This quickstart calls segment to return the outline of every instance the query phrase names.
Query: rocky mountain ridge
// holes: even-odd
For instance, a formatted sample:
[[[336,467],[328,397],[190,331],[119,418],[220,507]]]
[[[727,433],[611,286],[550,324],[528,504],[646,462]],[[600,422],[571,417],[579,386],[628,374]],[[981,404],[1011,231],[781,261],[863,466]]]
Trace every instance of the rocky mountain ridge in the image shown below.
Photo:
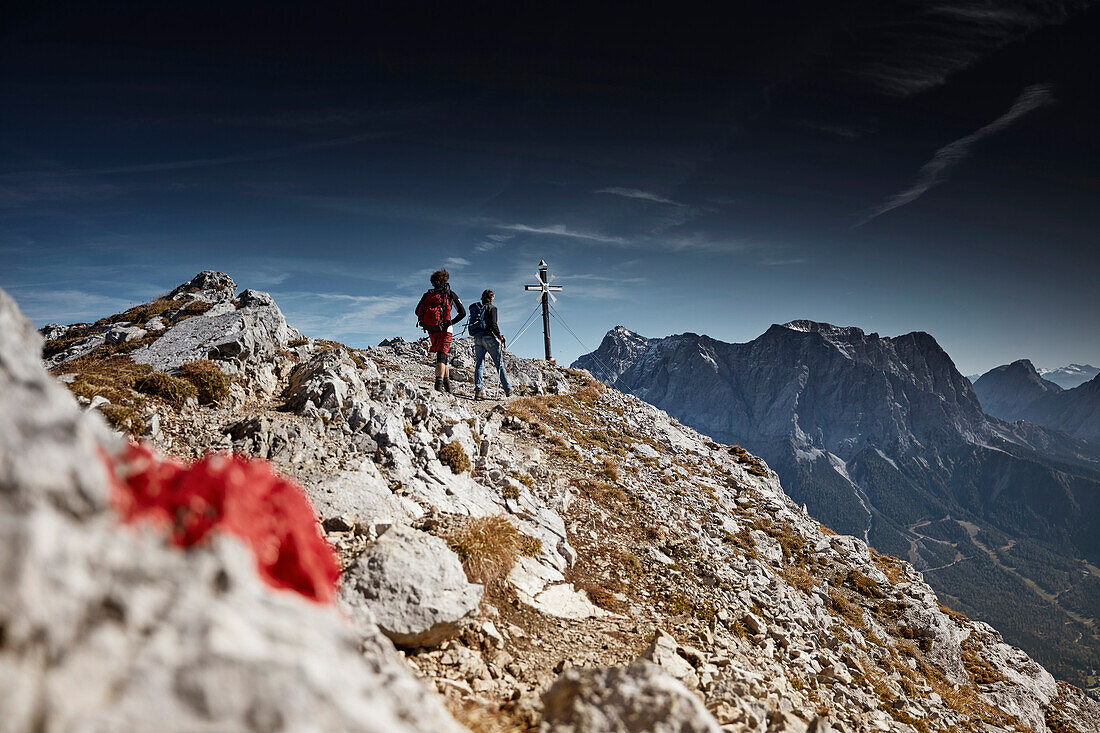
[[[607,354],[634,353],[633,364],[620,358],[612,385],[644,399],[719,440],[742,445],[765,458],[781,475],[786,490],[826,524],[869,540],[872,545],[910,560],[956,605],[991,622],[1064,675],[1082,681],[1099,660],[1100,583],[1094,569],[1100,562],[1094,529],[1100,505],[1100,450],[1085,441],[1026,422],[1010,423],[985,414],[973,387],[929,334],[917,333],[888,338],[856,328],[799,321],[773,326],[752,342],[734,345],[691,333],[651,340],[613,328],[596,352],[575,362],[599,375]],[[629,351],[616,347],[621,339],[629,340]]]
[[[738,446],[717,444],[635,397],[599,385],[586,374],[524,359],[508,363],[524,396],[507,401],[469,402],[470,343],[458,342],[458,398],[433,393],[425,343],[396,339],[362,351],[295,334],[269,296],[239,296],[227,275],[204,273],[165,297],[110,323],[137,330],[85,350],[90,333],[47,332],[46,355],[74,351],[48,374],[38,361],[41,342],[9,298],[0,291],[0,413],[0,507],[0,574],[9,590],[0,603],[0,730],[81,729],[104,730],[340,730],[758,731],[1100,730],[1100,706],[1000,639],[992,628],[944,608],[915,568],[824,528],[786,495],[770,467]],[[256,558],[230,533],[180,550],[150,527],[121,526],[113,486],[158,471],[157,464],[139,466],[103,418],[180,460],[228,450],[265,459],[301,484],[344,568],[337,609],[257,582]],[[182,527],[210,512],[178,515]]]
[[[1012,421],[1023,419],[1027,407],[1036,400],[1048,394],[1056,394],[1063,391],[1060,386],[1043,378],[1029,360],[1022,359],[1010,364],[997,367],[978,378],[974,383],[974,389],[985,412],[1005,420]]]

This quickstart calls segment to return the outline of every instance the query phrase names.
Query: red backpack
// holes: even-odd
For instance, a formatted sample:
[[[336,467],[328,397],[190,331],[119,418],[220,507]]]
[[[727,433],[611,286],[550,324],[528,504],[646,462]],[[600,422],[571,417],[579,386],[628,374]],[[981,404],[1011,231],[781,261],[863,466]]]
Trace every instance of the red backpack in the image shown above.
[[[416,310],[419,325],[430,333],[443,331],[443,324],[450,318],[450,295],[449,290],[438,291],[433,289],[424,294]]]

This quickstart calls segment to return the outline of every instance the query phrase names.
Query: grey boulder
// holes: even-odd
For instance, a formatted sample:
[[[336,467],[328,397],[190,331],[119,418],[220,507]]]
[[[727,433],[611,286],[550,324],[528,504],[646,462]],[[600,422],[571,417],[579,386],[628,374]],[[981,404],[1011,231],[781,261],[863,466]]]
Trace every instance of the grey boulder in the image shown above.
[[[345,572],[341,594],[342,601],[353,617],[369,613],[382,631],[398,646],[407,648],[432,647],[458,633],[463,620],[475,615],[482,596],[483,586],[469,583],[458,557],[442,539],[403,525],[394,525],[361,555]]]
[[[639,659],[626,668],[570,669],[565,671],[543,696],[544,710],[543,733],[718,733],[720,729],[714,717],[681,683],[652,663]]]

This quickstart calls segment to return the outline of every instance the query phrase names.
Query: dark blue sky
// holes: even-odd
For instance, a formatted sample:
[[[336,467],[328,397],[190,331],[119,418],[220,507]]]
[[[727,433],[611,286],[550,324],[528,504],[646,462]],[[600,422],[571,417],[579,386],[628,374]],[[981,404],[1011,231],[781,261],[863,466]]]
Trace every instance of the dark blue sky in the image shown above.
[[[1097,299],[1100,105],[1094,77],[1100,13],[1086,2],[853,2],[738,2],[739,17],[713,17],[713,4],[429,3],[111,3],[28,3],[0,26],[0,282],[36,322],[89,320],[161,294],[201,269],[227,270],[241,286],[270,290],[300,330],[360,345],[415,332],[411,310],[433,268],[446,263],[464,301],[494,287],[509,336],[536,304],[522,289],[544,257],[565,287],[557,308],[590,348],[619,322],[651,337],[690,330],[733,341],[750,340],[775,322],[808,317],[892,335],[919,329],[932,332],[967,374],[1026,356],[1041,366],[1100,361]],[[583,349],[559,327],[555,333],[556,356],[568,362]],[[514,344],[520,354],[538,355],[542,345],[534,330]]]

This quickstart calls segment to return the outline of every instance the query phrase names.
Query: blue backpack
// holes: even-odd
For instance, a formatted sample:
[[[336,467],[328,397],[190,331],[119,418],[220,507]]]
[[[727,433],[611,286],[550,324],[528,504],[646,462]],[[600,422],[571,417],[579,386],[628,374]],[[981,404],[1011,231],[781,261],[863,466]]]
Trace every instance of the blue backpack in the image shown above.
[[[485,317],[486,307],[480,302],[476,302],[471,305],[469,311],[468,330],[469,336],[476,337],[484,336],[487,332]]]

